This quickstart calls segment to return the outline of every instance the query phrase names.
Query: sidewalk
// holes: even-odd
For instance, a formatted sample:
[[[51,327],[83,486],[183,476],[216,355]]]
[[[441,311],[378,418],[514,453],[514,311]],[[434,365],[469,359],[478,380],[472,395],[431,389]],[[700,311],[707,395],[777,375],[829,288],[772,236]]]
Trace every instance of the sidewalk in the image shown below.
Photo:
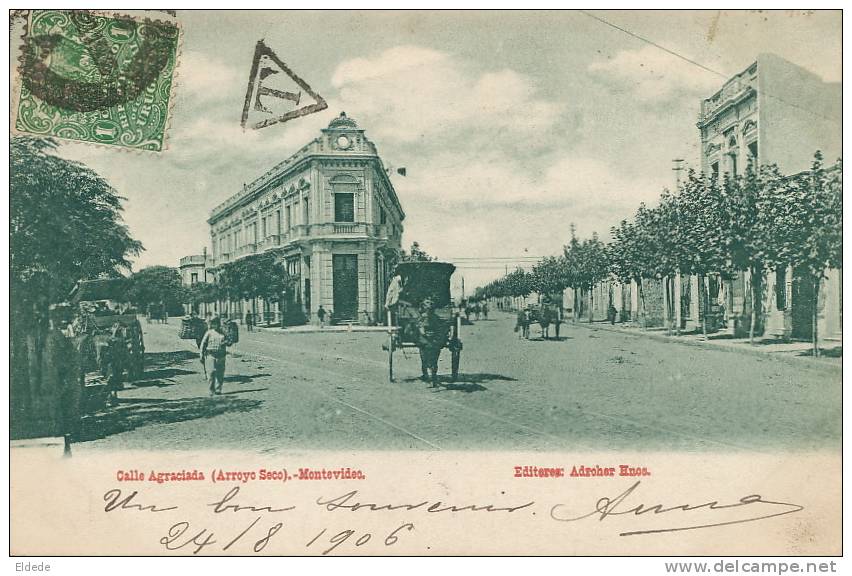
[[[318,325],[307,324],[305,325],[300,325],[284,327],[276,326],[271,327],[255,326],[254,331],[264,331],[274,333],[282,333],[286,334],[291,333],[295,334],[312,333],[321,333],[326,332],[331,333],[338,332],[382,332],[387,333],[387,326],[371,326],[352,324],[354,325],[327,325],[321,329]]]
[[[812,357],[812,342],[794,341],[790,342],[755,339],[754,345],[750,344],[748,338],[735,338],[728,334],[708,334],[706,340],[701,332],[682,333],[678,336],[668,334],[668,329],[659,327],[642,329],[636,326],[625,324],[612,325],[604,321],[590,324],[586,322],[573,323],[567,320],[569,325],[582,327],[593,330],[602,330],[649,338],[656,340],[701,347],[738,352],[762,356],[799,364],[803,362],[818,366],[840,369],[842,365],[842,340],[822,340],[820,349],[821,355],[817,358]]]

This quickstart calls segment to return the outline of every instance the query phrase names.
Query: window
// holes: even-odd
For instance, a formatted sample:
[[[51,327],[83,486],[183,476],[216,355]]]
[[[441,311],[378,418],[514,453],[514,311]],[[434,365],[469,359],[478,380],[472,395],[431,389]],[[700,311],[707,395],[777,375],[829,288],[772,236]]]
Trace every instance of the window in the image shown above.
[[[267,218],[264,216],[262,219],[262,234],[261,238],[266,238],[268,234],[267,233]]]
[[[758,145],[757,141],[756,141],[749,144],[748,147],[750,159],[756,166],[758,163]]]
[[[291,206],[287,205],[285,209],[285,227],[288,232],[291,227],[292,227],[291,210]]]
[[[379,208],[380,224],[386,224],[387,220],[387,217],[386,212],[383,207],[380,206]]]
[[[275,228],[276,232],[275,233],[280,235],[282,231],[281,212],[280,210],[276,210],[275,217],[276,225],[275,223]]]
[[[193,285],[197,283],[198,281],[198,273],[191,273],[191,275],[190,284]]]
[[[354,222],[355,218],[354,211],[354,194],[350,193],[335,193],[335,222]]]
[[[711,168],[712,176],[717,177],[718,177],[719,173],[719,163],[718,161],[711,163]]]
[[[303,224],[310,224],[310,203],[308,198],[303,199]]]
[[[727,155],[729,156],[730,176],[732,177],[736,177],[738,173],[737,166],[737,157],[736,153],[731,153]]]
[[[786,310],[786,268],[782,267],[778,267],[775,272],[776,277],[775,282],[776,309],[780,311]]]

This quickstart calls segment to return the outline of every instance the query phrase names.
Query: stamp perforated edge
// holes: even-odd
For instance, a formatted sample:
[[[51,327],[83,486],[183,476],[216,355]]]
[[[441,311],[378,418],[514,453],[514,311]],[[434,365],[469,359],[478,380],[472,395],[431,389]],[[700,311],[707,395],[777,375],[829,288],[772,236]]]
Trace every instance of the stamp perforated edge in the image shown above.
[[[178,30],[178,37],[166,116],[163,132],[162,146],[158,151],[136,147],[112,144],[106,144],[51,135],[41,136],[63,142],[91,146],[112,151],[120,151],[160,157],[169,150],[169,137],[179,78],[180,65],[183,47],[183,28],[177,16],[169,19],[149,18],[135,13],[101,10],[84,10],[89,13],[108,18],[128,18],[138,22],[174,25]],[[22,89],[24,60],[26,53],[26,44],[33,10],[10,10],[10,35],[14,32],[15,18],[23,18],[23,32],[17,39],[17,64],[12,71],[12,91],[10,101],[10,135],[38,137],[38,135],[28,132],[21,131],[16,128],[16,122]],[[14,39],[10,39],[10,46]]]

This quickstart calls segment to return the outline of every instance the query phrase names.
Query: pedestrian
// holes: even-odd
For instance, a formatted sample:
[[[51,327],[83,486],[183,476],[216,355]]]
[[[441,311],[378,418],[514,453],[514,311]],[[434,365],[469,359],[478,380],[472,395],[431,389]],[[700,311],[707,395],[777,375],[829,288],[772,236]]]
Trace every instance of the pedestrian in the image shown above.
[[[325,324],[326,315],[327,313],[323,306],[321,305],[320,305],[317,311],[317,316],[319,320],[320,328],[324,328]]]
[[[518,311],[516,322],[515,331],[519,333],[519,338],[529,339],[529,314],[527,310],[522,309]]]
[[[487,320],[488,318],[488,306],[487,302],[483,302],[482,305],[482,314],[484,319]]]
[[[541,327],[542,337],[545,340],[549,340],[549,327],[553,319],[552,309],[551,304],[547,303],[542,305],[540,313],[539,323]]]
[[[203,365],[205,365],[206,356],[211,356],[213,360],[211,368],[208,372],[209,390],[210,395],[221,395],[226,363],[227,343],[225,334],[221,330],[221,320],[217,317],[213,317],[210,322],[210,327],[204,335],[201,342],[200,349],[200,359]]]
[[[396,314],[399,307],[399,300],[404,288],[404,284],[402,276],[398,273],[395,273],[390,282],[386,293],[385,308],[388,313],[388,318],[387,320],[389,325],[394,325],[396,321]]]
[[[418,347],[421,359],[421,379],[425,381],[431,380],[432,387],[438,387],[438,379],[437,374],[439,357],[441,350],[447,342],[448,332],[448,326],[436,315],[434,304],[431,298],[427,297],[422,302],[418,319]]]
[[[251,311],[247,311],[246,315],[245,316],[245,320],[246,328],[248,332],[252,332],[253,331],[254,323],[254,317]]]

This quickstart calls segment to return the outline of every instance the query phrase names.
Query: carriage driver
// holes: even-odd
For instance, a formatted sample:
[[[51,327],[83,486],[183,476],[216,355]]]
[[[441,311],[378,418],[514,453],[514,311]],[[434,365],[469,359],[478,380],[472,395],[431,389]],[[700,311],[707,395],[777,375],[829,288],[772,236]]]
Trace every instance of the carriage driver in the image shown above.
[[[438,387],[437,369],[440,353],[447,340],[448,331],[447,326],[436,314],[433,300],[427,296],[422,302],[417,324],[419,335],[417,343],[421,359],[422,380],[427,381],[431,378],[432,387]]]

